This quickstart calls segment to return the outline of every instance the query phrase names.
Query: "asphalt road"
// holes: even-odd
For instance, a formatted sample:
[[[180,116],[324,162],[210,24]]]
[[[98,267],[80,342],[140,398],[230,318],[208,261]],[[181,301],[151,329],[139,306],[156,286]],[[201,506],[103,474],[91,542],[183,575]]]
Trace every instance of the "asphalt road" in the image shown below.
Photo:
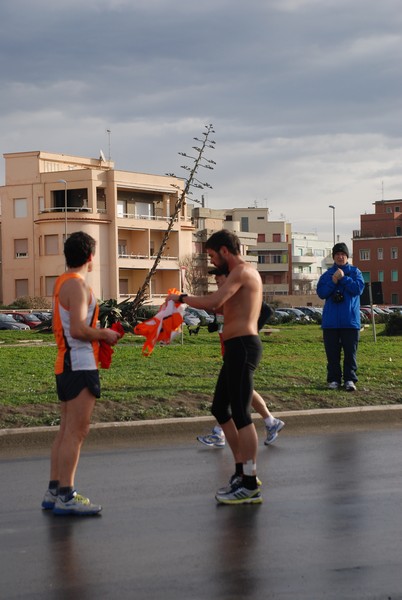
[[[165,600],[289,600],[393,600],[402,599],[402,441],[400,427],[359,431],[293,432],[285,429],[274,446],[267,448],[261,445],[258,464],[263,486],[264,504],[257,506],[218,506],[214,499],[214,491],[226,482],[233,469],[229,449],[214,450],[201,447],[193,438],[161,443],[143,443],[114,449],[90,448],[82,454],[76,488],[104,507],[100,517],[58,517],[39,508],[48,478],[48,457],[43,454],[16,458],[5,456],[0,460],[2,493],[0,497],[0,599],[77,600],[110,599]]]

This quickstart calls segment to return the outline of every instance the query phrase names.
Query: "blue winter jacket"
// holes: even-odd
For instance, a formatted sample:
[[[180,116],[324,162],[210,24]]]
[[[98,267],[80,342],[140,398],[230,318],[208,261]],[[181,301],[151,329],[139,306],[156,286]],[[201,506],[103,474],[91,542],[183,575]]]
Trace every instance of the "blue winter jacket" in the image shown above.
[[[333,284],[332,277],[339,267],[335,264],[320,276],[317,286],[317,293],[320,298],[325,300],[322,321],[322,328],[343,328],[360,329],[361,325],[360,314],[360,296],[364,289],[365,285],[361,271],[348,263],[340,268],[344,273],[344,277],[340,279],[337,284]],[[336,302],[336,296],[335,292],[339,292],[343,298],[340,302]]]

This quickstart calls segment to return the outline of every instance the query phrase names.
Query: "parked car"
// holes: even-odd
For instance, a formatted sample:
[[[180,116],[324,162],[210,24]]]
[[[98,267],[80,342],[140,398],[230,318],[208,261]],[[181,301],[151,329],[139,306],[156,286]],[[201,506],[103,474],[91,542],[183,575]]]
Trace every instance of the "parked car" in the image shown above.
[[[322,312],[318,309],[316,307],[308,306],[297,306],[299,307],[294,307],[301,311],[312,320],[317,322],[321,322],[322,316]]]
[[[285,320],[286,321],[292,320],[291,319],[290,314],[280,309],[275,309],[274,312],[274,317],[276,321],[281,322]]]
[[[11,317],[15,319],[15,321],[28,325],[28,327],[32,329],[40,325],[41,323],[40,319],[35,315],[32,313],[15,312],[13,311],[12,313],[8,313]]]
[[[202,309],[197,309],[187,306],[185,309],[183,317],[185,324],[192,326],[200,324],[202,326],[208,325],[214,321],[215,317],[206,311]]]
[[[291,316],[297,321],[302,322],[309,322],[311,321],[310,317],[305,314],[300,310],[296,308],[292,308],[286,307],[280,310],[285,312]]]
[[[8,315],[9,314],[0,313],[0,330],[29,330],[30,328],[29,326],[23,323],[20,323],[15,320],[12,316]]]
[[[52,318],[52,312],[48,311],[33,311],[32,314],[36,316],[41,322],[45,322],[51,320]]]

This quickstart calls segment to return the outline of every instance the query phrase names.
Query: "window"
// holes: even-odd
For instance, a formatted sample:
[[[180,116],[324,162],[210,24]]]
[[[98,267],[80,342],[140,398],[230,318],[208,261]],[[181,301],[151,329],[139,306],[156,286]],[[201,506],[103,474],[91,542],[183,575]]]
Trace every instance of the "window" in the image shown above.
[[[362,271],[362,273],[363,279],[365,283],[370,283],[371,279],[370,274],[370,272]]]
[[[119,291],[120,295],[127,295],[129,294],[128,289],[128,279],[119,279]]]
[[[402,227],[398,226],[396,228],[396,236],[401,236],[401,228]]]
[[[45,251],[45,255],[55,255],[59,254],[58,235],[45,235],[44,237]]]
[[[257,243],[264,243],[266,241],[265,236],[265,234],[264,233],[261,233],[257,234]]]
[[[125,201],[118,200],[117,203],[117,217],[123,217],[126,210],[126,205]]]
[[[383,248],[378,248],[377,251],[377,259],[379,260],[383,260]]]
[[[265,264],[265,258],[267,258],[263,255],[258,255],[258,264]]]
[[[127,241],[125,240],[119,240],[118,243],[118,252],[119,256],[123,255],[127,255]]]
[[[380,282],[384,282],[384,271],[378,271],[378,276],[377,280]]]
[[[398,257],[398,248],[396,247],[392,247],[391,250],[391,259],[397,259]]]
[[[394,282],[398,282],[398,270],[391,270],[391,281]]]
[[[274,233],[273,236],[273,242],[281,242],[281,234],[279,233]]]
[[[15,292],[16,298],[27,296],[29,295],[28,292],[28,279],[19,279],[15,280]]]
[[[25,199],[14,199],[14,218],[23,218],[27,217],[27,200]]]
[[[265,217],[261,216],[257,216],[257,220],[265,220]]]
[[[246,232],[250,231],[249,230],[249,221],[248,217],[241,217],[241,231]]]
[[[400,211],[400,206],[396,206],[394,210],[399,213]]]
[[[386,207],[386,213],[392,213],[392,207]]]
[[[399,295],[396,293],[392,293],[391,296],[391,304],[399,305]]]
[[[364,249],[360,250],[360,259],[361,261],[365,261],[370,260],[370,250],[367,249],[363,250]]]
[[[53,290],[55,282],[57,278],[57,276],[46,276],[45,279],[45,292],[46,296],[52,296],[53,294]]]
[[[28,256],[28,239],[15,239],[14,242],[14,250],[15,258],[29,257]]]

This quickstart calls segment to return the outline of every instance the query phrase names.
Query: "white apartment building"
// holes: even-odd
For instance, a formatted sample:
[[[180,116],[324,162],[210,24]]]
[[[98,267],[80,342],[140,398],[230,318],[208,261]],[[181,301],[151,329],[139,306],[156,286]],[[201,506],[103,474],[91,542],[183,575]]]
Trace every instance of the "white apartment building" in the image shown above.
[[[0,302],[8,305],[20,296],[38,296],[51,298],[54,281],[65,268],[63,249],[64,240],[72,231],[82,230],[93,236],[98,243],[89,282],[99,299],[115,298],[119,300],[136,295],[154,263],[154,259],[184,183],[175,177],[154,175],[115,170],[113,162],[101,158],[95,159],[34,151],[5,154],[5,185],[0,188],[0,262]],[[148,296],[149,301],[156,304],[160,303],[170,287],[180,288],[180,258],[192,253],[192,236],[194,228],[185,203],[174,225],[162,259],[152,280]]]
[[[325,271],[333,264],[332,253],[333,242],[328,240],[319,240],[317,234],[313,233],[307,233],[293,232],[292,237],[293,273],[292,271],[293,285],[293,292],[305,294],[315,293],[317,282],[321,274]]]

